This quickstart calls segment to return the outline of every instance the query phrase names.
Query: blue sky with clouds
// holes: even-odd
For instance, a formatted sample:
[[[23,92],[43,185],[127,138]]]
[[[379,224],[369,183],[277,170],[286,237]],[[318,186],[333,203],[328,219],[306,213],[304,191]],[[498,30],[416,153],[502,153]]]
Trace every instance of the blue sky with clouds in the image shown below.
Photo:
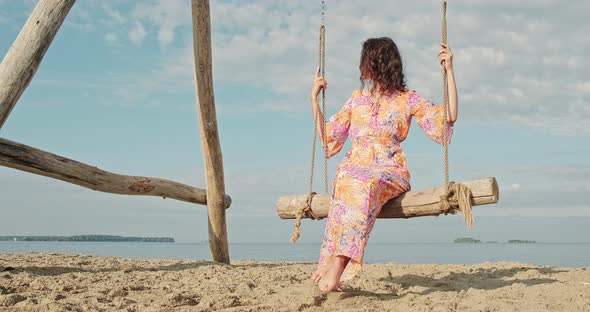
[[[459,98],[459,118],[450,150],[451,180],[459,181],[495,176],[500,184],[501,200],[497,205],[476,207],[474,229],[467,231],[460,216],[433,217],[416,220],[380,220],[371,239],[378,241],[450,241],[455,237],[468,235],[488,240],[518,238],[546,241],[586,241],[590,231],[590,168],[587,155],[590,151],[590,62],[586,55],[590,45],[585,39],[590,28],[584,13],[590,11],[590,4],[582,1],[492,1],[457,0],[449,2],[449,42],[454,51]],[[201,187],[205,185],[194,94],[190,0],[111,1],[78,1],[68,15],[33,80],[0,132],[0,136],[119,173],[162,177]],[[278,220],[273,205],[279,195],[307,192],[312,125],[308,97],[311,80],[317,61],[317,41],[320,18],[319,1],[212,1],[214,79],[218,121],[224,159],[226,190],[234,202],[228,213],[229,241],[288,241],[293,222]],[[0,235],[17,234],[30,235],[91,233],[175,236],[180,242],[207,240],[206,208],[171,200],[103,194],[7,168],[0,168]],[[404,59],[409,86],[436,103],[441,101],[440,67],[435,59],[440,36],[440,1],[371,1],[327,1],[327,44],[328,114],[335,113],[358,84],[358,59],[362,41],[368,37],[390,36],[398,43]],[[407,154],[414,190],[440,185],[443,178],[442,149],[427,138],[415,124],[403,146]],[[37,1],[0,0],[0,52],[5,55]],[[319,242],[324,222],[304,222],[302,241]],[[329,161],[330,179],[344,152]],[[319,167],[315,183],[320,191],[322,171]]]

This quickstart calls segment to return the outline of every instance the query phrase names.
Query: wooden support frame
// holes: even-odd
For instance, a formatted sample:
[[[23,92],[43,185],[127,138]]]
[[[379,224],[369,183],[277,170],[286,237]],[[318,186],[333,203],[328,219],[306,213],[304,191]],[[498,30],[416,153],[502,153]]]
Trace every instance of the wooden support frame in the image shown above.
[[[209,240],[213,260],[230,264],[225,217],[225,209],[231,205],[231,198],[225,194],[222,158],[217,127],[213,94],[210,19],[209,0],[192,0],[192,10],[195,57],[195,86],[198,99],[199,124],[207,181],[207,190],[200,189],[172,181],[156,178],[120,175],[102,170],[73,160],[1,138],[0,139],[0,165],[49,177],[99,191],[118,194],[162,196],[188,202],[208,205]],[[0,130],[4,124],[18,100],[31,81],[52,41],[76,0],[40,0],[0,65]]]
[[[210,17],[209,0],[192,0],[193,45],[194,51],[195,79],[195,85],[197,100],[197,109],[199,117],[199,126],[207,183],[208,210],[210,247],[211,254],[214,261],[230,264],[227,235],[226,218],[223,202],[225,191],[222,155],[217,127],[212,74],[212,63]]]
[[[68,13],[74,4],[76,0],[40,0],[25,24],[0,65],[0,129],[1,129],[18,100],[31,81],[39,66],[47,50]]]
[[[182,201],[199,204],[207,204],[207,199],[205,190],[168,180],[150,177],[121,175],[105,171],[93,166],[50,153],[22,144],[0,138],[0,165],[56,179],[98,191],[116,194],[157,196],[165,198],[170,198]],[[224,208],[229,208],[232,199],[227,195],[224,199]]]

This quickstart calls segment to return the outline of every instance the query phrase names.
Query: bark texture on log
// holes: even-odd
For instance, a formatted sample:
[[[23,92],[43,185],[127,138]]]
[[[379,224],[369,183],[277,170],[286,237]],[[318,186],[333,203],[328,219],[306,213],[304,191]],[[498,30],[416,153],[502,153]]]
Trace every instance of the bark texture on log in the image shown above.
[[[206,190],[163,179],[148,177],[122,175],[108,172],[86,164],[15,142],[0,138],[0,165],[60,180],[94,190],[108,193],[128,195],[144,195],[164,197],[197,204],[207,204]],[[226,195],[224,204],[227,209],[231,203],[231,198]]]
[[[387,202],[383,207],[378,218],[408,218],[426,216],[437,216],[443,213],[439,203],[441,195],[445,193],[445,186],[419,191],[411,191],[403,194]],[[488,178],[465,182],[460,182],[470,188],[472,195],[472,205],[475,206],[497,203],[499,196],[499,190],[496,178],[490,177]],[[295,219],[296,213],[305,207],[307,198],[307,194],[293,195],[283,196],[278,199],[276,203],[277,214],[283,219]],[[318,218],[323,218],[327,217],[331,198],[331,194],[318,194],[313,197],[312,205],[312,210]]]
[[[40,0],[25,24],[0,65],[0,129],[1,129],[18,100],[31,81],[39,66],[46,52],[63,22],[69,11],[74,4],[76,0]]]
[[[211,254],[214,261],[230,264],[229,250],[227,237],[226,218],[225,210],[223,206],[223,200],[225,193],[224,176],[222,155],[217,126],[213,86],[210,16],[209,0],[192,0],[193,45],[194,51],[195,79],[195,86],[197,98],[197,109],[199,117],[199,125],[203,156],[207,181],[206,189],[208,201],[209,239]]]

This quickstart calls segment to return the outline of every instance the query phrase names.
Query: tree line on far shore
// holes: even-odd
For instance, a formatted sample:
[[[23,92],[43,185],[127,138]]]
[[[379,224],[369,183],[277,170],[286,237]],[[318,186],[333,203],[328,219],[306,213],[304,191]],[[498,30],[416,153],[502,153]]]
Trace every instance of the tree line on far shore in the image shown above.
[[[171,243],[175,242],[174,238],[168,237],[128,237],[112,235],[76,235],[72,236],[0,236],[0,241],[20,241],[43,242],[164,242]]]

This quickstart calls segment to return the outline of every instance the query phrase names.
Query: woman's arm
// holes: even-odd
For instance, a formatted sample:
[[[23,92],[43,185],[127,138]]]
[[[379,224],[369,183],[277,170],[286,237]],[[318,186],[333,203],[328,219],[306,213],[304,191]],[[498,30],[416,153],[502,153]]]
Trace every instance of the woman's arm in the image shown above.
[[[449,101],[448,110],[449,114],[447,117],[449,122],[453,123],[457,120],[458,112],[458,98],[456,84],[454,75],[453,64],[453,55],[451,49],[446,45],[441,43],[442,49],[439,51],[438,55],[440,63],[446,68],[448,80],[448,89]]]
[[[325,144],[325,126],[324,122],[325,118],[320,109],[319,106],[318,96],[321,90],[327,88],[327,82],[324,78],[320,76],[320,68],[318,67],[315,74],[314,80],[312,86],[311,95],[312,115],[316,124],[316,128],[321,139],[323,147]]]
[[[321,140],[327,158],[329,158],[341,151],[346,141],[351,121],[351,117],[353,97],[351,96],[338,112],[331,116],[327,122],[320,109],[318,102],[318,96],[321,90],[327,88],[327,83],[325,79],[321,77],[318,69],[315,76],[311,94],[312,113],[316,124],[316,128]]]

